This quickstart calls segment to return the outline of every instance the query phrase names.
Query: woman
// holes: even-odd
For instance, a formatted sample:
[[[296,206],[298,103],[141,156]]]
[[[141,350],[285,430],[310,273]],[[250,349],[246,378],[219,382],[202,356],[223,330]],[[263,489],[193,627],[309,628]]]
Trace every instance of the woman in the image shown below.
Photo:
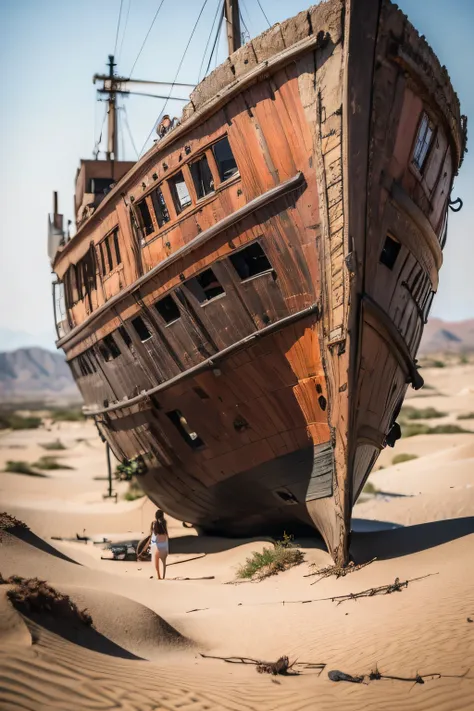
[[[156,570],[158,579],[164,579],[166,572],[166,561],[169,551],[169,541],[166,521],[162,510],[157,510],[155,516],[155,520],[152,522],[150,531],[151,537],[151,550],[152,562]],[[160,559],[163,567],[163,574],[161,577],[160,572],[159,563]]]

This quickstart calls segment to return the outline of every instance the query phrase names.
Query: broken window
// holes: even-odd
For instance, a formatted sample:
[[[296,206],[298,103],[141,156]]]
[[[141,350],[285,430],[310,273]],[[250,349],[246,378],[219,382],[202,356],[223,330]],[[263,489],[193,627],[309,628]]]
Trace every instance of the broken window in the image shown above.
[[[182,171],[179,171],[176,175],[169,179],[169,185],[177,214],[180,214],[184,209],[190,205],[192,201],[187,188]]]
[[[168,417],[173,424],[175,426],[182,437],[191,448],[196,449],[204,446],[204,442],[194,430],[190,426],[180,410],[174,410],[166,413]]]
[[[176,303],[172,297],[168,295],[156,302],[154,305],[157,311],[167,324],[174,322],[180,318],[180,312],[178,307]]]
[[[387,235],[380,257],[379,261],[386,266],[391,270],[392,270],[394,266],[401,248],[401,244],[399,242],[389,235]]]
[[[204,155],[196,161],[190,164],[191,173],[196,191],[197,199],[200,199],[204,197],[208,194],[214,191],[214,183],[213,178],[206,156]]]
[[[139,316],[132,320],[132,324],[137,334],[142,342],[148,340],[152,335],[149,330],[143,319]]]
[[[119,237],[118,228],[116,228],[99,243],[99,249],[102,273],[105,276],[114,269],[122,262],[119,244]]]
[[[231,149],[227,136],[225,137],[213,145],[212,148],[213,154],[216,161],[219,172],[219,175],[222,182],[223,182],[239,171]]]
[[[110,353],[112,360],[120,356],[121,352],[112,334],[109,334],[103,338],[103,342]]]
[[[154,232],[154,227],[153,222],[148,205],[145,198],[136,205],[140,225],[145,235],[148,236]]]
[[[167,208],[165,200],[162,192],[160,188],[157,188],[151,195],[157,222],[160,228],[170,220],[169,212]]]
[[[132,340],[124,326],[119,326],[118,329],[119,333],[127,347],[128,347],[129,349],[132,344]]]
[[[255,242],[247,247],[229,256],[230,261],[237,272],[242,281],[262,273],[267,272],[272,270],[272,266],[265,253],[259,243]]]
[[[86,192],[92,193],[96,195],[100,195],[105,194],[110,191],[110,187],[113,182],[112,178],[92,178],[89,180],[88,191]]]
[[[207,269],[195,277],[191,278],[186,282],[186,286],[200,303],[203,303],[209,301],[218,296],[225,293],[224,289],[215,275],[212,269]]]
[[[115,252],[116,262],[117,265],[121,263],[121,258],[119,245],[118,234],[118,230],[113,231],[113,239]]]
[[[434,132],[434,125],[429,118],[427,114],[423,112],[419,126],[412,161],[420,173],[423,171],[431,144]]]

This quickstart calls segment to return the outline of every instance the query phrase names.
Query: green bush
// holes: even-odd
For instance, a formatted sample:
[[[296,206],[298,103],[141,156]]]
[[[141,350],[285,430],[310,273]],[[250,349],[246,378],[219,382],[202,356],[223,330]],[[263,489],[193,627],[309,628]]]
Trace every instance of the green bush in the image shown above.
[[[460,420],[465,420],[474,419],[474,412],[470,412],[462,414],[461,414],[457,416],[457,419]]]
[[[445,434],[466,433],[470,433],[471,431],[463,428],[458,425],[454,424],[447,424],[445,425],[439,425],[431,429],[430,434]]]
[[[79,409],[56,409],[51,414],[53,422],[72,422],[81,421],[85,419],[84,413]]]
[[[44,470],[63,470],[67,469],[71,470],[75,468],[59,462],[57,457],[44,455],[38,461],[33,464],[33,466],[39,469]]]
[[[418,458],[418,455],[405,453],[403,453],[396,455],[392,460],[392,464],[394,465],[402,463],[413,460]]]
[[[31,467],[28,463],[24,461],[20,461],[8,460],[5,466],[5,472],[15,473],[27,475],[31,476],[44,477],[45,475],[35,471]]]
[[[302,552],[293,545],[292,538],[285,533],[282,541],[275,541],[273,548],[264,548],[262,552],[254,552],[247,558],[245,563],[238,568],[237,573],[237,577],[241,579],[254,580],[262,580],[267,577],[271,576],[295,566],[303,562],[304,556]]]
[[[128,501],[133,501],[146,495],[138,482],[134,479],[130,481],[128,490],[123,497]]]
[[[402,426],[402,437],[409,437],[424,434],[444,434],[467,433],[472,432],[463,428],[458,425],[454,424],[439,425],[434,427],[430,427],[427,425],[419,423],[404,423]]]
[[[367,481],[363,488],[362,493],[372,495],[378,494],[378,490],[371,481]]]
[[[416,408],[411,406],[407,406],[401,409],[401,418],[406,417],[410,420],[414,420],[431,419],[445,417],[448,413],[441,412],[432,407],[420,408]]]
[[[40,446],[44,449],[48,451],[54,451],[65,450],[66,446],[58,439],[52,442],[41,444]]]
[[[42,419],[40,417],[32,416],[27,416],[25,417],[15,413],[10,413],[8,414],[4,413],[0,415],[0,429],[11,429],[15,430],[36,429],[40,427],[42,423]]]

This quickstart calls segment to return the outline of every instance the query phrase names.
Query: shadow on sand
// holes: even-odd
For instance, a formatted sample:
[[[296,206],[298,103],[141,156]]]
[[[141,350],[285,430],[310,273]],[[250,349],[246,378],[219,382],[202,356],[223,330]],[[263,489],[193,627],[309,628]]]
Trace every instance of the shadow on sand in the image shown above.
[[[30,530],[19,526],[7,529],[7,533],[28,544],[44,552],[68,562],[80,565],[79,563],[61,552],[39,537]]]
[[[376,557],[380,560],[384,560],[403,556],[429,549],[474,533],[474,516],[468,517],[449,519],[402,527],[392,528],[395,524],[385,523],[385,530],[376,530],[361,532],[353,531],[351,543],[351,554],[358,563]]]

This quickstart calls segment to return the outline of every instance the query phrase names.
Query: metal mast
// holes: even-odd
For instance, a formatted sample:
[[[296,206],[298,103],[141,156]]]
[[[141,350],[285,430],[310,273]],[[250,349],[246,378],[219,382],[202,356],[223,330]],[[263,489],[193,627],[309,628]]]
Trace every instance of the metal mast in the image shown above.
[[[118,146],[117,123],[116,98],[114,75],[114,56],[109,54],[109,85],[107,89],[108,97],[108,131],[107,150],[106,154],[107,160],[118,160]]]
[[[224,7],[224,11],[226,23],[228,46],[228,53],[230,55],[241,47],[240,17],[238,0],[225,0]]]

